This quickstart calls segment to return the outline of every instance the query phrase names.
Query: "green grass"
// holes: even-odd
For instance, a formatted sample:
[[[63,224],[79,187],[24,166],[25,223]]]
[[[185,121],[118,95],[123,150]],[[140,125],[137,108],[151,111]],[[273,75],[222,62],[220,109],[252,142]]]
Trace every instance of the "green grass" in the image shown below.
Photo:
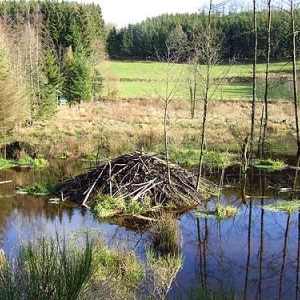
[[[196,145],[186,149],[182,148],[174,148],[170,150],[171,157],[171,161],[184,166],[194,166],[198,164],[199,160],[200,150],[196,148]],[[204,151],[203,162],[204,164],[211,168],[216,167],[225,167],[234,163],[236,159],[236,155],[232,154],[233,153],[225,152],[215,151]]]
[[[39,168],[43,168],[48,166],[49,164],[47,160],[43,159],[35,159],[28,156],[24,157],[23,157],[18,160],[17,163],[20,166],[27,166]]]
[[[198,217],[209,218],[214,218],[218,220],[222,220],[231,218],[235,216],[238,212],[238,208],[233,206],[227,205],[224,206],[218,203],[213,211],[204,211],[200,210],[195,212],[195,215]]]
[[[0,299],[12,299],[16,300],[27,299],[37,299],[41,300],[56,299],[74,300],[78,299],[82,299],[85,287],[93,274],[93,252],[94,246],[93,241],[86,239],[84,247],[80,249],[76,246],[57,239],[49,239],[44,238],[34,241],[20,247],[19,253],[16,259],[11,258],[1,261],[0,272],[1,281],[0,282]]]
[[[0,158],[0,170],[3,169],[8,169],[13,167],[17,165],[16,162],[12,161],[13,160],[9,160],[2,158]]]
[[[290,201],[287,201],[279,202],[265,206],[262,208],[269,211],[278,212],[284,212],[289,214],[298,212],[300,209],[300,201],[298,200],[294,200]]]
[[[259,169],[263,169],[271,172],[272,171],[276,171],[281,170],[287,167],[287,166],[283,161],[279,160],[274,160],[270,158],[265,160],[261,159],[255,160],[250,163],[255,167]]]
[[[117,82],[118,89],[117,98],[158,98],[158,94],[164,94],[165,88],[164,81],[168,72],[169,65],[165,63],[153,62],[110,61],[103,63],[100,67],[105,77],[113,75],[113,81]],[[213,67],[212,74],[212,78],[218,78],[222,73],[223,83],[214,85],[217,88],[212,97],[219,100],[248,100],[252,98],[252,84],[251,80],[252,74],[252,64],[242,64],[238,63],[235,65],[221,64]],[[270,81],[269,98],[276,100],[290,100],[290,83],[283,83],[281,78],[286,78],[287,74],[291,74],[292,67],[290,63],[271,63],[270,68]],[[177,92],[176,98],[185,100],[188,96],[187,84],[183,82],[189,77],[188,65],[184,64],[175,64],[171,66],[171,73],[173,78],[181,74],[182,83]],[[257,92],[258,90],[258,99],[263,99],[265,64],[261,63],[257,65],[258,83]],[[154,90],[160,91],[158,93]]]
[[[43,184],[35,183],[34,185],[19,189],[18,192],[20,194],[26,194],[36,196],[43,196],[50,195],[53,190],[54,186],[50,184]]]
[[[156,253],[160,255],[175,254],[179,252],[180,244],[180,238],[178,225],[177,220],[172,214],[163,213],[158,220],[151,229],[149,234],[152,247]]]
[[[118,216],[122,215],[122,217],[127,216],[136,216],[141,215],[147,212],[150,208],[150,204],[144,203],[143,204],[133,199],[127,199],[115,198],[109,195],[104,195],[100,194],[95,197],[94,202],[92,209],[96,216],[100,218],[106,218]]]

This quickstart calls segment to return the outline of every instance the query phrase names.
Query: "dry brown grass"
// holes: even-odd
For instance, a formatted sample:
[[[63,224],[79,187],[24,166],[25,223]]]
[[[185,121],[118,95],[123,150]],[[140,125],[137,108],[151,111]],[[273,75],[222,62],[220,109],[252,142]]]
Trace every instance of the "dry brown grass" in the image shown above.
[[[100,150],[100,154],[114,156],[130,151],[138,150],[155,151],[162,149],[163,135],[163,110],[155,100],[121,100],[109,101],[105,101],[82,104],[80,108],[64,106],[60,107],[58,113],[50,120],[43,122],[35,123],[32,127],[20,128],[14,133],[13,139],[25,140],[33,144],[37,144],[45,156],[57,156],[63,154],[76,157]],[[231,150],[239,150],[241,144],[246,135],[250,133],[250,119],[251,103],[245,102],[232,102],[212,101],[209,107],[207,125],[207,146],[214,149]],[[172,101],[169,115],[171,144],[178,147],[191,142],[197,143],[199,139],[199,133],[201,128],[202,108],[199,101],[195,118],[191,119],[189,112],[189,101]],[[293,105],[286,103],[272,103],[269,107],[269,141],[276,141],[276,149],[286,149],[285,145],[295,143]],[[262,108],[262,104],[258,102],[256,119],[258,126]],[[258,127],[256,127],[256,134],[258,134]]]

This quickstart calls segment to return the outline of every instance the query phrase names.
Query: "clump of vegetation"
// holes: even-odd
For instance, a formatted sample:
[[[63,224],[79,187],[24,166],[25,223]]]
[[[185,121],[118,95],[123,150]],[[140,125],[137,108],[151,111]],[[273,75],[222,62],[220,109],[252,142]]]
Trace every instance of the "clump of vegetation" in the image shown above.
[[[177,221],[173,214],[162,213],[159,219],[150,232],[150,238],[153,249],[160,255],[169,254],[169,253],[174,254],[178,253],[180,248],[180,240],[181,238],[179,232]]]
[[[16,257],[1,257],[0,264],[0,299],[24,299],[64,299],[68,300],[87,299],[136,299],[138,291],[142,295],[146,291],[155,299],[165,299],[173,281],[182,266],[183,258],[181,254],[156,255],[153,251],[148,249],[146,253],[147,262],[145,266],[133,252],[112,250],[107,249],[103,244],[96,242],[87,234],[83,237],[81,235],[68,242],[64,239],[54,238],[42,238],[21,246]],[[140,287],[143,281],[146,285],[141,291]]]
[[[147,212],[151,205],[146,203],[143,204],[138,201],[133,199],[129,199],[115,198],[109,195],[104,195],[100,194],[95,197],[93,208],[93,210],[99,218],[106,218],[115,216],[120,215],[124,216],[129,215],[133,216],[140,215]]]
[[[286,201],[274,203],[263,207],[263,209],[270,211],[277,212],[284,212],[289,214],[298,212],[300,209],[300,201],[298,200],[293,200],[291,201]]]
[[[276,171],[281,170],[287,167],[287,166],[284,161],[278,160],[274,160],[270,158],[269,158],[265,160],[261,159],[252,161],[252,165],[256,167],[256,168],[263,169],[269,171]]]
[[[48,166],[49,164],[47,160],[43,159],[32,158],[28,156],[27,156],[20,158],[17,163],[18,165],[23,166],[27,166],[39,168],[43,168]]]
[[[26,194],[36,196],[43,196],[50,195],[52,192],[54,188],[54,185],[48,183],[46,184],[35,183],[34,185],[19,189],[18,192],[18,193],[22,194]]]
[[[217,167],[222,168],[220,167],[225,167],[233,163],[235,156],[232,154],[228,152],[212,151],[205,151],[204,154],[203,159],[204,163],[210,167]]]
[[[238,211],[237,207],[232,206],[228,205],[224,206],[220,204],[217,204],[214,212],[216,216],[216,218],[220,220],[222,219],[226,219],[234,217],[237,213]]]
[[[166,299],[167,293],[171,290],[171,285],[173,281],[182,267],[183,263],[183,256],[179,253],[175,254],[159,255],[157,256],[152,250],[147,250],[146,253],[147,258],[148,274],[149,284],[147,284],[147,288],[150,295],[155,299]]]
[[[17,165],[14,161],[5,159],[4,158],[0,158],[0,170],[3,169],[8,169],[13,167]]]
[[[18,300],[25,299],[82,299],[81,295],[84,293],[86,285],[93,275],[93,260],[94,242],[87,238],[85,240],[84,247],[80,248],[72,244],[68,244],[64,241],[42,238],[37,241],[29,243],[20,247],[19,253],[17,259],[8,259],[5,261],[1,261],[0,275],[1,279],[0,284],[0,299],[14,299]]]
[[[198,163],[199,159],[199,150],[191,148],[189,149],[175,148],[177,149],[172,149],[172,151],[170,151],[171,156],[171,160],[180,165],[187,166],[194,166]]]
[[[203,163],[209,167],[213,168],[214,167],[225,167],[233,163],[235,156],[232,154],[228,152],[212,151],[204,151],[203,162]],[[171,153],[171,160],[181,165],[190,166],[194,166],[198,164],[199,162],[199,149],[194,148],[184,149],[176,149],[178,148],[172,150]]]
[[[93,289],[100,290],[100,294],[102,294],[103,290],[106,290],[106,298],[123,299],[133,299],[138,287],[145,276],[145,272],[143,264],[139,261],[133,252],[122,252],[115,250],[109,250],[103,247],[99,247],[94,253],[94,257],[96,268],[92,283]]]
[[[238,212],[238,208],[229,205],[223,206],[222,204],[218,203],[213,211],[204,211],[200,210],[195,212],[196,216],[198,217],[211,218],[215,218],[219,220],[221,220],[231,218],[235,216]]]

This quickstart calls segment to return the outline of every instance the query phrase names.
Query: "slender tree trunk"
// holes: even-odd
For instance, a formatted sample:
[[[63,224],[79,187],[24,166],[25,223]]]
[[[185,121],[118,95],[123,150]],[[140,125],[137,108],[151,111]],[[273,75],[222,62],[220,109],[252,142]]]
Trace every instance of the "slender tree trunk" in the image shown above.
[[[200,188],[202,173],[203,160],[205,144],[206,124],[207,114],[209,95],[209,85],[210,75],[211,74],[207,73],[207,78],[205,79],[209,81],[206,82],[206,87],[205,94],[203,110],[202,129],[201,136],[200,151],[198,176],[197,185],[197,190],[201,189]],[[210,72],[210,66],[207,66],[207,72]]]
[[[164,126],[164,141],[165,153],[165,157],[167,165],[167,171],[168,181],[170,185],[171,183],[170,167],[169,158],[169,146],[168,139],[169,141],[168,128],[168,118],[169,102],[167,99],[164,104],[164,118],[163,122]]]
[[[269,79],[269,69],[270,63],[271,43],[271,20],[272,16],[271,11],[271,0],[268,0],[268,14],[267,41],[267,52],[266,63],[265,78],[265,82],[264,103],[264,118],[263,129],[261,147],[261,156],[265,156],[266,141],[266,137],[268,124],[268,99]]]
[[[253,0],[253,34],[254,38],[253,45],[253,77],[252,98],[252,102],[251,123],[250,144],[250,154],[251,156],[253,151],[254,135],[255,120],[256,106],[256,87],[257,89],[256,80],[256,75],[257,55],[257,23],[256,4],[256,0]]]
[[[211,52],[215,50],[211,49],[212,46],[211,43],[211,18],[212,4],[212,0],[210,0],[210,4],[208,18],[207,34],[205,47],[206,49],[206,67],[205,90],[204,99],[203,114],[202,125],[201,140],[200,149],[199,162],[198,169],[197,188],[196,186],[197,192],[200,188],[202,173],[203,157],[204,153],[205,139],[206,126],[207,112],[209,97],[210,83],[211,79],[210,76],[212,64],[212,61]]]
[[[295,122],[296,126],[297,146],[297,155],[299,158],[300,154],[300,145],[299,126],[298,105],[298,101],[297,80],[297,65],[296,58],[297,60],[296,53],[296,38],[297,32],[295,26],[294,5],[294,1],[292,0],[290,2],[290,15],[291,19],[292,35],[292,39],[293,49],[292,54],[293,74],[293,94],[294,104]]]

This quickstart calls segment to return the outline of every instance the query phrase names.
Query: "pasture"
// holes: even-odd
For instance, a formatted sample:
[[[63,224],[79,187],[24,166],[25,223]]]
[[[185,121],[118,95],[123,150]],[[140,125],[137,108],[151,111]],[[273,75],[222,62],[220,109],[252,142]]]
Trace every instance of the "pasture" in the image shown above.
[[[187,64],[172,64],[156,62],[110,61],[101,62],[100,69],[104,78],[104,82],[103,97],[121,99],[156,99],[163,98],[173,90],[172,98],[181,99],[189,99],[189,85],[193,83],[191,66]],[[211,73],[211,78],[210,98],[216,100],[252,100],[252,71],[253,67],[251,63],[246,64],[238,63],[233,64],[222,64],[213,66]],[[271,63],[269,73],[270,82],[269,83],[268,96],[269,100],[278,100],[291,101],[292,88],[291,83],[292,65],[289,61],[279,63]],[[257,99],[262,101],[265,88],[265,73],[266,65],[260,62],[257,66]],[[205,81],[205,66],[199,66],[197,74],[197,100],[201,100],[203,94]]]

